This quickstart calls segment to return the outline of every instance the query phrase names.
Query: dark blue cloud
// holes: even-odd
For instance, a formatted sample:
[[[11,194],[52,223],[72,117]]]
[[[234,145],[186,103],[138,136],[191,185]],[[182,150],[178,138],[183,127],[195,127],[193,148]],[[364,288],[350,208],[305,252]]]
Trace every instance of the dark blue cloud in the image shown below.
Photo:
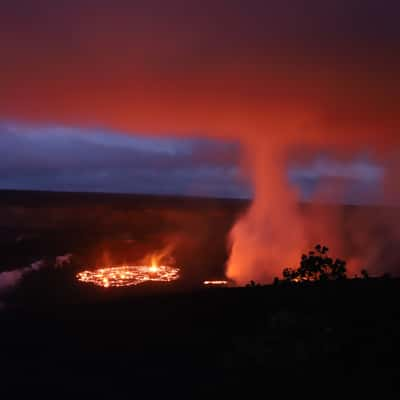
[[[383,190],[384,168],[365,155],[360,154],[349,160],[343,161],[339,161],[327,155],[317,155],[307,162],[299,165],[294,162],[289,170],[289,179],[300,188],[303,199],[326,202],[354,204],[364,204],[379,203],[383,201]]]
[[[169,137],[135,136],[98,129],[86,130],[61,126],[31,126],[5,122],[0,125],[0,189],[13,189],[51,190],[195,195],[225,197],[249,197],[251,193],[250,184],[244,181],[239,172],[240,147],[238,143],[214,140]],[[292,161],[288,169],[289,180],[298,187],[304,200],[319,199],[325,201],[352,203],[371,203],[381,201],[381,186],[384,169],[362,154],[348,161],[339,161],[325,155],[311,153],[300,162]]]
[[[10,123],[2,123],[0,127],[0,188],[9,189],[88,191],[175,194],[238,197],[247,196],[247,188],[237,180],[239,149],[237,144],[228,142],[210,141],[202,139],[163,138],[126,135],[99,130],[85,130],[54,126],[33,127]]]

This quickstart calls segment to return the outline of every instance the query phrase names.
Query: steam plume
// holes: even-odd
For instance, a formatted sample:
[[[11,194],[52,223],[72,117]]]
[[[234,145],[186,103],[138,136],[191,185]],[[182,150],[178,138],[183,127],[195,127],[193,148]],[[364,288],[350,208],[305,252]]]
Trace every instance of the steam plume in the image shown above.
[[[286,174],[285,153],[266,141],[258,141],[254,143],[246,143],[245,151],[250,169],[251,177],[255,190],[254,199],[248,211],[241,217],[232,230],[230,237],[232,247],[227,272],[229,278],[241,283],[254,279],[261,281],[267,281],[277,274],[282,265],[292,265],[298,256],[298,251],[304,247],[304,234],[301,220],[298,214],[296,193],[288,186]]]

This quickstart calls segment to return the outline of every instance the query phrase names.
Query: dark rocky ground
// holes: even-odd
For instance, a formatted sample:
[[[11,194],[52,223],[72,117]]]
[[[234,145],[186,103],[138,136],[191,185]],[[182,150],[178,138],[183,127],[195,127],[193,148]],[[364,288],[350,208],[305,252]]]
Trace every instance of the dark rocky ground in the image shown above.
[[[113,397],[138,398],[160,394],[167,398],[204,396],[219,392],[223,394],[233,393],[254,394],[258,391],[266,396],[276,390],[281,393],[306,393],[324,396],[336,392],[363,395],[373,393],[384,395],[398,392],[400,344],[399,280],[356,280],[310,287],[277,287],[206,289],[188,292],[154,292],[99,299],[87,299],[65,304],[39,301],[6,309],[0,314],[1,365],[2,391],[33,393],[89,394],[96,396],[107,394]]]

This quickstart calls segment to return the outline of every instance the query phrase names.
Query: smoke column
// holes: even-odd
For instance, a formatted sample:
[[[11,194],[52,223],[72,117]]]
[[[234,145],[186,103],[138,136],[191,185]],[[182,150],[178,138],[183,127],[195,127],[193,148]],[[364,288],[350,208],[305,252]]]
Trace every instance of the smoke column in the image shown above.
[[[259,281],[267,281],[278,275],[283,265],[293,265],[299,253],[304,247],[304,235],[302,222],[298,214],[296,194],[287,183],[285,155],[284,149],[267,140],[259,140],[255,142],[248,141],[244,143],[244,155],[254,187],[254,199],[250,207],[234,226],[230,234],[231,248],[231,254],[228,262],[227,275],[238,283],[245,283],[252,279]]]
[[[231,231],[229,239],[230,256],[227,265],[227,276],[239,284],[245,284],[252,280],[268,284],[275,277],[280,277],[285,267],[297,267],[301,256],[318,243],[326,244],[330,248],[332,256],[346,259],[349,276],[359,275],[362,269],[367,269],[371,275],[380,275],[391,272],[399,274],[398,266],[400,259],[396,247],[400,240],[400,210],[386,205],[398,205],[398,186],[399,168],[396,162],[386,163],[384,176],[376,190],[383,190],[383,205],[358,208],[345,207],[343,202],[346,198],[341,198],[343,187],[328,183],[329,189],[328,197],[318,198],[319,190],[309,204],[301,207],[299,194],[289,182],[287,174],[289,157],[293,156],[292,144],[255,136],[252,140],[242,139],[244,164],[254,188],[254,196],[250,206],[235,224]],[[348,153],[355,155],[361,148],[358,143],[349,144],[345,137],[337,137],[339,143],[318,144],[317,149],[323,151],[329,149],[339,160],[348,158]],[[386,159],[391,151],[375,137],[367,143],[370,149],[375,146],[375,159]],[[328,204],[332,197],[337,204]]]

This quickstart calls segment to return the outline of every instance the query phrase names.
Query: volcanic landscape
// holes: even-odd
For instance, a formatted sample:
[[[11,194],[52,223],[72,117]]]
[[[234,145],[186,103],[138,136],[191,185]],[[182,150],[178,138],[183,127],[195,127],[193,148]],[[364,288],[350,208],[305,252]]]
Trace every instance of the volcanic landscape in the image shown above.
[[[24,378],[23,392],[37,387],[44,391],[63,390],[68,394],[81,393],[120,395],[129,392],[134,374],[137,389],[153,393],[164,387],[185,394],[236,391],[249,384],[250,390],[259,390],[266,374],[285,393],[293,389],[284,385],[287,370],[295,383],[308,379],[305,367],[322,368],[318,379],[326,380],[326,374],[335,374],[359,393],[386,385],[397,377],[397,370],[392,363],[400,352],[397,339],[400,334],[397,303],[400,285],[397,279],[355,279],[312,287],[290,288],[271,286],[237,287],[225,277],[225,265],[228,255],[225,240],[236,217],[246,209],[248,202],[233,200],[125,195],[2,191],[1,245],[3,262],[10,271],[42,259],[44,266],[23,275],[10,290],[2,293],[1,340],[7,344],[2,353],[3,376],[7,376],[7,389],[17,387],[19,379]],[[125,278],[131,262],[145,279],[139,284],[127,285],[117,284]],[[100,284],[77,279],[85,270],[105,274],[105,266],[110,267],[108,278],[101,275]],[[171,264],[173,280],[148,279],[161,271],[163,260]],[[361,210],[356,207],[341,207],[344,217]],[[67,264],[56,267],[53,262],[63,255],[72,255],[63,259]],[[373,208],[362,208],[364,215],[378,212]],[[147,265],[140,264],[150,254]],[[190,226],[191,235],[185,235]]]

